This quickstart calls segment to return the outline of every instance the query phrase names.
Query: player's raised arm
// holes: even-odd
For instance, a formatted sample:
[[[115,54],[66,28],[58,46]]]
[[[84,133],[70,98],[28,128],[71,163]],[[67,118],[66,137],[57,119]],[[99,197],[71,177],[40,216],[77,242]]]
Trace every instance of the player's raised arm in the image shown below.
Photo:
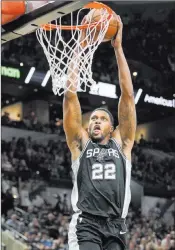
[[[63,123],[64,129],[66,136],[67,143],[72,155],[72,160],[75,160],[79,155],[80,151],[80,147],[83,146],[82,144],[86,143],[87,137],[88,137],[85,131],[82,126],[82,120],[81,109],[77,94],[78,93],[74,92],[66,91],[64,95],[63,106]],[[79,62],[75,63],[75,55],[81,48],[76,47],[74,51],[69,66],[67,74],[68,76],[67,83],[65,84],[69,85],[69,89],[72,91],[76,91],[78,83],[78,63]]]
[[[120,87],[121,91],[121,96],[119,102],[118,114],[119,126],[119,130],[121,138],[123,151],[127,158],[131,160],[131,149],[132,149],[135,137],[136,125],[136,114],[134,96],[133,86],[130,71],[123,51],[122,46],[122,35],[123,25],[121,20],[119,16],[117,16],[118,20],[119,29],[116,38],[112,41],[112,45],[114,48],[118,66],[119,78]]]
[[[78,156],[78,154],[76,158],[76,153],[77,152],[81,142],[82,136],[82,120],[81,109],[77,94],[78,93],[73,93],[69,91],[66,91],[64,95],[63,104],[63,125],[66,136],[67,143],[70,150],[74,159],[74,153],[76,159]],[[75,91],[78,84],[78,80],[76,75],[78,74],[78,69],[74,67],[73,59],[73,57],[69,67],[67,85],[70,85],[72,82],[74,86],[71,86],[70,90]]]

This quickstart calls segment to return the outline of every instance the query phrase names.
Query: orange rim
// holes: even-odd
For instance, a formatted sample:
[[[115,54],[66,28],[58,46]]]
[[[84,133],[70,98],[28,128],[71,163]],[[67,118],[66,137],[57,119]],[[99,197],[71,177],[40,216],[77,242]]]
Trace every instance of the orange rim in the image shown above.
[[[94,23],[89,24],[91,25],[87,24],[79,25],[75,26],[67,25],[69,26],[65,25],[61,25],[47,24],[42,25],[41,27],[45,30],[50,31],[48,30],[59,29],[57,28],[64,30],[74,30],[78,29],[81,30],[85,29],[89,27],[93,27],[96,26],[97,22],[92,22]],[[102,3],[96,2],[91,2],[84,6],[84,9],[98,9],[105,8],[107,10],[108,14],[109,14],[107,18],[104,19],[101,23],[107,20],[110,20],[113,14],[113,12],[111,8],[106,5]]]

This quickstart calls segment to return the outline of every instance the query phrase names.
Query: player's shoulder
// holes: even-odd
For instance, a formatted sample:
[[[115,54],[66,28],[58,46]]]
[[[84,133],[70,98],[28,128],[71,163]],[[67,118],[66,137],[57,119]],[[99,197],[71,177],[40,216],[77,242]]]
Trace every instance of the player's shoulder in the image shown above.
[[[111,141],[113,142],[115,149],[116,147],[119,153],[120,153],[124,160],[129,160],[131,163],[131,150],[126,150],[123,146],[120,140],[118,140],[114,137],[111,137]]]
[[[90,140],[89,136],[87,132],[84,128],[82,128],[78,139],[77,141],[76,139],[74,143],[72,143],[71,151],[72,161],[74,161],[79,158],[82,154],[83,151],[84,153],[84,149],[87,147],[87,143],[88,144]]]
[[[112,142],[113,146],[114,147],[121,150],[122,149],[122,145],[121,141],[116,139],[115,137],[111,137],[110,141]]]

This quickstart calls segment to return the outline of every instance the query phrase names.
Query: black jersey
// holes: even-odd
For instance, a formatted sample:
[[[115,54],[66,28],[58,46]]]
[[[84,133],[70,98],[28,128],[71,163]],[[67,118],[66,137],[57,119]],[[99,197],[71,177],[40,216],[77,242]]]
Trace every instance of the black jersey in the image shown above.
[[[128,212],[128,209],[131,198],[130,188],[131,170],[131,164],[129,160],[128,161],[122,152],[119,144],[113,138],[109,140],[108,145],[101,145],[94,143],[89,139],[80,156],[77,160],[72,163],[72,167],[74,174],[74,185],[71,199],[74,212],[83,212],[99,216],[107,217],[112,216],[120,217],[125,218]]]

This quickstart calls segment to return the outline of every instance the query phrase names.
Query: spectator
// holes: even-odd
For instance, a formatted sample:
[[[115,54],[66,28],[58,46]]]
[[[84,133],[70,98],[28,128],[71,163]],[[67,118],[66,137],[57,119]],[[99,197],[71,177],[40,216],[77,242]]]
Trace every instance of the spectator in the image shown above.
[[[65,214],[69,213],[70,210],[68,206],[67,195],[65,192],[63,199],[63,213]]]
[[[22,183],[24,184],[21,184],[20,190],[20,194],[21,206],[26,212],[27,208],[31,206],[31,202],[29,198],[29,191],[26,184]]]
[[[33,218],[32,222],[29,224],[29,229],[30,227],[31,231],[36,229],[40,229],[41,227],[37,218]]]
[[[62,248],[61,249],[63,248],[64,250],[64,238],[59,236],[58,235],[58,239],[54,240],[53,243],[52,249],[54,250]]]
[[[45,225],[48,227],[52,226],[55,222],[55,216],[51,213],[49,213],[45,222]]]
[[[32,205],[38,208],[40,208],[44,205],[44,201],[42,197],[40,195],[36,195],[35,199],[32,201]]]
[[[139,145],[142,147],[146,145],[146,142],[144,138],[143,134],[141,134],[141,137],[139,141]]]
[[[11,163],[10,163],[6,152],[3,152],[2,157],[2,169],[5,171],[14,171],[14,170]]]
[[[1,120],[1,124],[4,125],[9,125],[10,124],[10,120],[9,113],[7,112],[5,112],[3,116],[2,114]]]
[[[41,242],[40,240],[41,244],[41,246],[42,244],[44,248],[41,249],[51,249],[52,248],[52,244],[53,244],[52,240],[50,240],[48,236],[48,232],[47,231],[43,231],[42,233]]]
[[[12,214],[10,220],[9,218],[6,222],[7,225],[20,232],[21,232],[21,227],[20,229],[21,226],[19,222],[16,214]]]
[[[13,210],[14,208],[14,200],[11,192],[9,188],[2,196],[2,200],[1,202],[2,208],[1,208],[2,210],[1,212],[3,216],[4,214],[6,218],[7,216],[7,214],[9,210]]]

